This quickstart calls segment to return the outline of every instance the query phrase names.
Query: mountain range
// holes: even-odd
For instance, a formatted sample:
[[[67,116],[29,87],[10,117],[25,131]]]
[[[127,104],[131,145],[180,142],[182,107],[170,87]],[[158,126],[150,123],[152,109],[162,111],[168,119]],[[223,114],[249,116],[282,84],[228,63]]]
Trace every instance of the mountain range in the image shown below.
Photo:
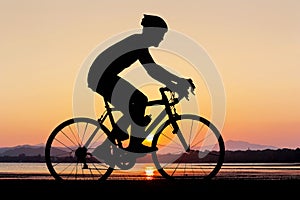
[[[35,145],[20,145],[12,147],[0,147],[0,156],[18,156],[22,154],[26,155],[27,156],[35,156],[39,155],[43,156],[44,154],[44,149],[45,145],[43,144],[39,144]],[[225,149],[228,151],[233,151],[258,150],[262,150],[269,149],[274,150],[279,149],[278,147],[274,146],[255,144],[243,141],[241,141],[229,140],[225,142]]]
[[[256,144],[243,141],[241,141],[229,140],[225,142],[225,149],[230,151],[234,151],[241,150],[241,151],[248,150],[262,150],[269,149],[274,150],[279,149],[279,147],[267,145]]]

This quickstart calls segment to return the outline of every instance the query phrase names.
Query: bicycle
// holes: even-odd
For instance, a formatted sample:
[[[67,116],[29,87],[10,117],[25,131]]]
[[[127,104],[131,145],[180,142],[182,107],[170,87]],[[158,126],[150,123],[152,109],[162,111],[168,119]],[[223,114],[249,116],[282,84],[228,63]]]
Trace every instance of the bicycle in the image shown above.
[[[216,126],[207,119],[201,116],[194,114],[178,114],[176,108],[181,99],[175,97],[175,93],[165,86],[159,89],[162,98],[149,101],[147,106],[164,106],[164,112],[160,113],[145,130],[148,134],[153,136],[150,145],[159,149],[156,151],[150,152],[152,160],[157,170],[161,176],[167,179],[211,179],[216,176],[223,164],[225,153],[225,148],[222,136]],[[145,155],[127,151],[121,140],[116,138],[111,132],[112,128],[116,126],[116,123],[114,114],[117,110],[104,99],[105,109],[99,119],[94,119],[87,117],[77,117],[66,120],[57,126],[48,137],[45,149],[45,158],[47,167],[53,177],[57,180],[106,180],[116,168],[125,169],[131,169],[136,163],[137,158]],[[190,78],[189,79],[193,93],[195,86]]]

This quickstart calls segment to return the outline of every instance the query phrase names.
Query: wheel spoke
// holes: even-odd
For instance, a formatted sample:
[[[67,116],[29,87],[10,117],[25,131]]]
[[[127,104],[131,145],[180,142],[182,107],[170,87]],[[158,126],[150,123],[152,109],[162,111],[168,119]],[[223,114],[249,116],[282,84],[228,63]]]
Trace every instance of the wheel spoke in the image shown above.
[[[53,177],[58,180],[103,180],[107,179],[113,170],[109,165],[102,162],[87,151],[94,149],[105,141],[106,137],[98,121],[88,118],[81,117],[83,118],[76,118],[70,119],[62,123],[55,128],[50,135],[47,141],[45,151],[45,155],[47,167]],[[83,145],[86,140],[89,144],[88,148]]]
[[[163,128],[163,129],[158,137],[154,137],[156,141],[152,141],[160,148],[156,152],[152,154],[152,158],[155,165],[162,176],[168,179],[172,179],[176,178],[181,179],[191,178],[196,179],[209,179],[216,176],[222,165],[224,160],[225,148],[223,140],[217,128],[206,119],[196,115],[183,115],[176,120],[179,127],[180,135],[176,134],[173,134],[171,123]],[[183,140],[188,142],[193,148],[185,150],[182,145]]]

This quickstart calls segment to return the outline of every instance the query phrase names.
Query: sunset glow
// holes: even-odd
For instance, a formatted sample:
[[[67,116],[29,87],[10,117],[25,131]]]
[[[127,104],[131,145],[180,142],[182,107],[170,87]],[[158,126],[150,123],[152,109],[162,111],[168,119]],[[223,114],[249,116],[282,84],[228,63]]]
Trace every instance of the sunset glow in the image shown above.
[[[128,1],[124,2],[108,1],[98,1],[87,3],[83,1],[43,1],[43,3],[33,0],[25,1],[9,0],[0,2],[1,45],[0,49],[1,59],[0,85],[2,94],[0,100],[1,107],[0,146],[4,147],[26,144],[44,144],[52,131],[59,123],[74,116],[74,90],[78,75],[87,58],[98,46],[114,36],[127,31],[140,28],[140,21],[144,13],[153,13],[161,16],[167,21],[170,29],[188,37],[206,52],[208,57],[198,55],[199,60],[210,58],[221,78],[226,96],[226,110],[224,124],[221,131],[225,141],[230,140],[240,140],[252,143],[295,149],[300,147],[300,93],[299,69],[300,63],[300,25],[300,1],[289,0],[285,1],[260,0],[248,1],[237,1],[231,0],[222,2],[206,1],[187,1],[174,2],[169,0],[160,2],[152,1]],[[177,56],[166,49],[150,49],[156,61],[182,73],[186,77],[191,77],[198,81],[195,99],[199,100],[199,112],[208,118],[212,117],[215,106],[211,100],[214,87],[208,85],[204,78],[199,75],[186,56]],[[82,96],[83,100],[91,96],[95,99],[94,104],[86,107],[97,111],[97,117],[102,113],[103,100],[87,89]],[[155,81],[143,88],[151,100],[157,97],[156,88],[162,85]],[[83,89],[87,87],[84,79],[80,84]],[[209,65],[201,66],[204,74]],[[182,49],[185,44],[180,42]],[[164,39],[168,41],[168,34]],[[148,142],[152,139],[147,137]]]

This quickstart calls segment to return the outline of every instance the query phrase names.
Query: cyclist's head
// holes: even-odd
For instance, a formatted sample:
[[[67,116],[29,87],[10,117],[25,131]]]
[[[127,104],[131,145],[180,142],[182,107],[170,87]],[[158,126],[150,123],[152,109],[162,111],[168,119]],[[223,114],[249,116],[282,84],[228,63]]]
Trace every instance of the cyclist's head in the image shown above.
[[[159,16],[144,14],[144,18],[142,19],[141,24],[144,27],[152,27],[168,29],[167,23],[160,17]]]
[[[153,15],[144,14],[144,18],[142,19],[141,24],[143,27],[143,33],[152,45],[157,47],[161,41],[162,41],[165,34],[168,30],[168,27],[166,23],[161,17]]]

